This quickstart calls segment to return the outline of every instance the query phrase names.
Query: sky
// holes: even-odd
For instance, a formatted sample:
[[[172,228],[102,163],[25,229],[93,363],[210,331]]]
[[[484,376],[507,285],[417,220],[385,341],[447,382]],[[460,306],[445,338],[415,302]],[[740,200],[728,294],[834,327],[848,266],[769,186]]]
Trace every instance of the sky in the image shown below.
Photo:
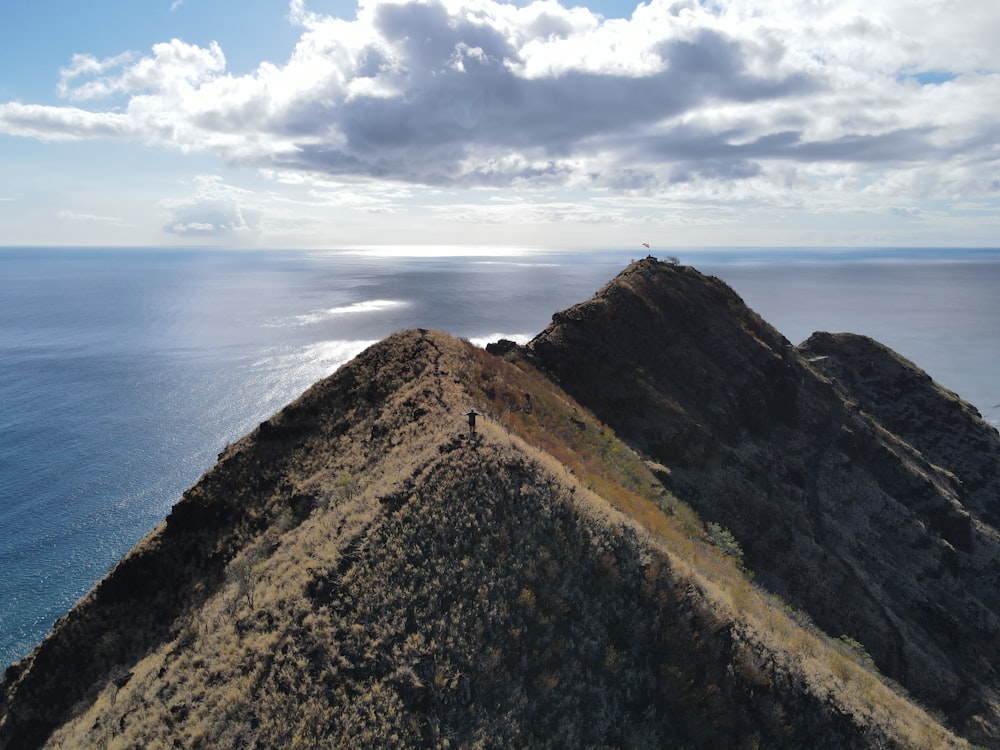
[[[990,0],[680,0],[507,3],[492,0],[232,0],[5,0],[0,8],[0,245],[198,246],[288,248],[430,245],[578,248],[738,246],[1000,247],[1000,4]]]

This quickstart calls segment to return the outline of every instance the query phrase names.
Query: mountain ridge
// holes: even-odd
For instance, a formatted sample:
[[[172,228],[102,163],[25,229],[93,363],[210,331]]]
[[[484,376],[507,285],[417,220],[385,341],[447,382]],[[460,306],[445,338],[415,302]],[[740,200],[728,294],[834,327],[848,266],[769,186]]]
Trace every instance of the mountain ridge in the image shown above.
[[[996,473],[1000,436],[973,408],[942,389],[911,363],[861,336],[819,334],[795,348],[718,280],[704,279],[696,270],[647,260],[631,266],[588,301],[555,315],[552,324],[524,348],[527,355],[635,446],[670,467],[674,490],[701,514],[728,527],[743,544],[747,561],[764,585],[809,614],[826,632],[842,633],[863,643],[883,670],[930,704],[940,707],[979,740],[998,741],[996,642],[998,631],[995,566],[1000,559],[997,530],[989,523],[1000,506],[1000,486]],[[876,357],[889,377],[870,377],[866,390],[847,374]],[[625,304],[635,308],[625,326],[616,312]],[[963,466],[946,467],[960,455]],[[955,472],[975,481],[963,485]],[[948,436],[960,426],[962,437]],[[638,392],[640,405],[629,404]]]
[[[825,354],[799,352],[746,308],[728,287],[695,271],[647,259],[631,265],[588,303],[554,315],[553,326],[526,347],[492,346],[493,355],[440,332],[412,329],[373,346],[220,454],[219,462],[185,493],[166,519],[67,615],[29,657],[8,669],[0,690],[0,747],[202,747],[349,746],[371,741],[391,746],[658,746],[670,740],[694,747],[967,747],[878,673],[864,649],[885,669],[895,663],[847,629],[817,629],[826,622],[791,597],[799,612],[748,580],[747,566],[776,594],[796,593],[766,563],[761,541],[744,534],[739,516],[703,512],[706,491],[730,486],[692,469],[701,460],[721,472],[719,439],[729,455],[805,419],[839,446],[844,431],[871,424],[843,407],[844,392],[810,360]],[[679,345],[696,368],[667,398],[659,389],[664,362],[636,357],[605,361],[639,323],[674,316],[692,331]],[[573,360],[576,374],[600,367],[608,398],[575,398],[559,375],[567,349],[554,333],[577,334],[579,325],[593,328],[572,346],[603,361]],[[716,399],[700,401],[728,348],[736,331],[753,364]],[[947,719],[977,742],[990,741],[990,717],[976,706],[967,717],[953,710]],[[665,315],[656,284],[667,281],[681,314]],[[815,380],[818,402],[797,396],[803,377]],[[474,436],[462,424],[470,406],[483,414]],[[619,319],[617,334],[590,324],[610,316]],[[650,412],[661,413],[662,434],[649,434]],[[703,352],[694,344],[710,334],[717,339]],[[806,524],[816,517],[809,509],[793,516]],[[705,304],[716,311],[711,320],[698,317]],[[645,349],[662,340],[645,332]]]

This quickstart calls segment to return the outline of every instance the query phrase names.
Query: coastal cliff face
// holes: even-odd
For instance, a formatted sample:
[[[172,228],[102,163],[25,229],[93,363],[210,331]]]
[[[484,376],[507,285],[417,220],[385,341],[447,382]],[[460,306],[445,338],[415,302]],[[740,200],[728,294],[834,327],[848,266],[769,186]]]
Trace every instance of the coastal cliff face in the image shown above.
[[[495,346],[490,354],[438,331],[403,331],[367,350],[225,451],[160,525],[113,569],[0,684],[0,749],[47,747],[472,747],[931,748],[968,746],[879,673],[888,674],[966,737],[990,746],[997,736],[996,659],[996,436],[963,404],[886,350],[902,370],[853,376],[860,360],[879,362],[871,341],[819,336],[793,348],[716,279],[648,258],[632,265],[588,302],[561,313],[528,347]],[[943,410],[948,436],[931,437],[921,407]],[[481,414],[475,435],[468,435],[464,414],[472,406]]]

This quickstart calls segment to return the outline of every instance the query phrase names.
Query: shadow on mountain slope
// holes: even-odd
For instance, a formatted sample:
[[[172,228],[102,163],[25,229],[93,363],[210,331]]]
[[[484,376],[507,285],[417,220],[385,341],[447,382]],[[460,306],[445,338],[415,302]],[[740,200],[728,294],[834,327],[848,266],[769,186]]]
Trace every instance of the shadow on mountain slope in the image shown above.
[[[553,315],[553,323],[527,346],[524,353],[635,447],[668,467],[674,492],[706,519],[728,528],[743,547],[746,562],[764,585],[807,613],[827,632],[861,641],[880,668],[978,742],[1000,742],[1000,706],[995,665],[1000,657],[999,535],[994,525],[1000,505],[997,465],[1000,437],[973,409],[939,387],[911,364],[863,337],[815,336],[798,350],[744,305],[740,298],[720,280],[650,258],[633,264],[588,301]]]

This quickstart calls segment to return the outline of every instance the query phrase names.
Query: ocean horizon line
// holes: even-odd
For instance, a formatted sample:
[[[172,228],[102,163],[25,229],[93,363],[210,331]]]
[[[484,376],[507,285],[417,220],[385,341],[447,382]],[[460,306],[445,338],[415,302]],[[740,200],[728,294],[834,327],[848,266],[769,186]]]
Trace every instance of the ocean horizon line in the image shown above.
[[[352,255],[391,258],[398,257],[517,257],[536,254],[569,255],[575,254],[626,253],[645,254],[663,258],[685,254],[752,253],[784,254],[803,253],[841,257],[859,254],[893,255],[915,253],[921,256],[940,256],[953,259],[957,255],[1000,256],[1000,246],[980,245],[696,245],[675,246],[638,242],[633,245],[603,246],[491,245],[459,243],[423,243],[401,244],[395,243],[335,246],[269,246],[265,247],[210,245],[36,245],[0,244],[0,252],[21,251],[55,251],[78,252],[98,251],[121,252],[204,252],[260,254],[288,253]]]

